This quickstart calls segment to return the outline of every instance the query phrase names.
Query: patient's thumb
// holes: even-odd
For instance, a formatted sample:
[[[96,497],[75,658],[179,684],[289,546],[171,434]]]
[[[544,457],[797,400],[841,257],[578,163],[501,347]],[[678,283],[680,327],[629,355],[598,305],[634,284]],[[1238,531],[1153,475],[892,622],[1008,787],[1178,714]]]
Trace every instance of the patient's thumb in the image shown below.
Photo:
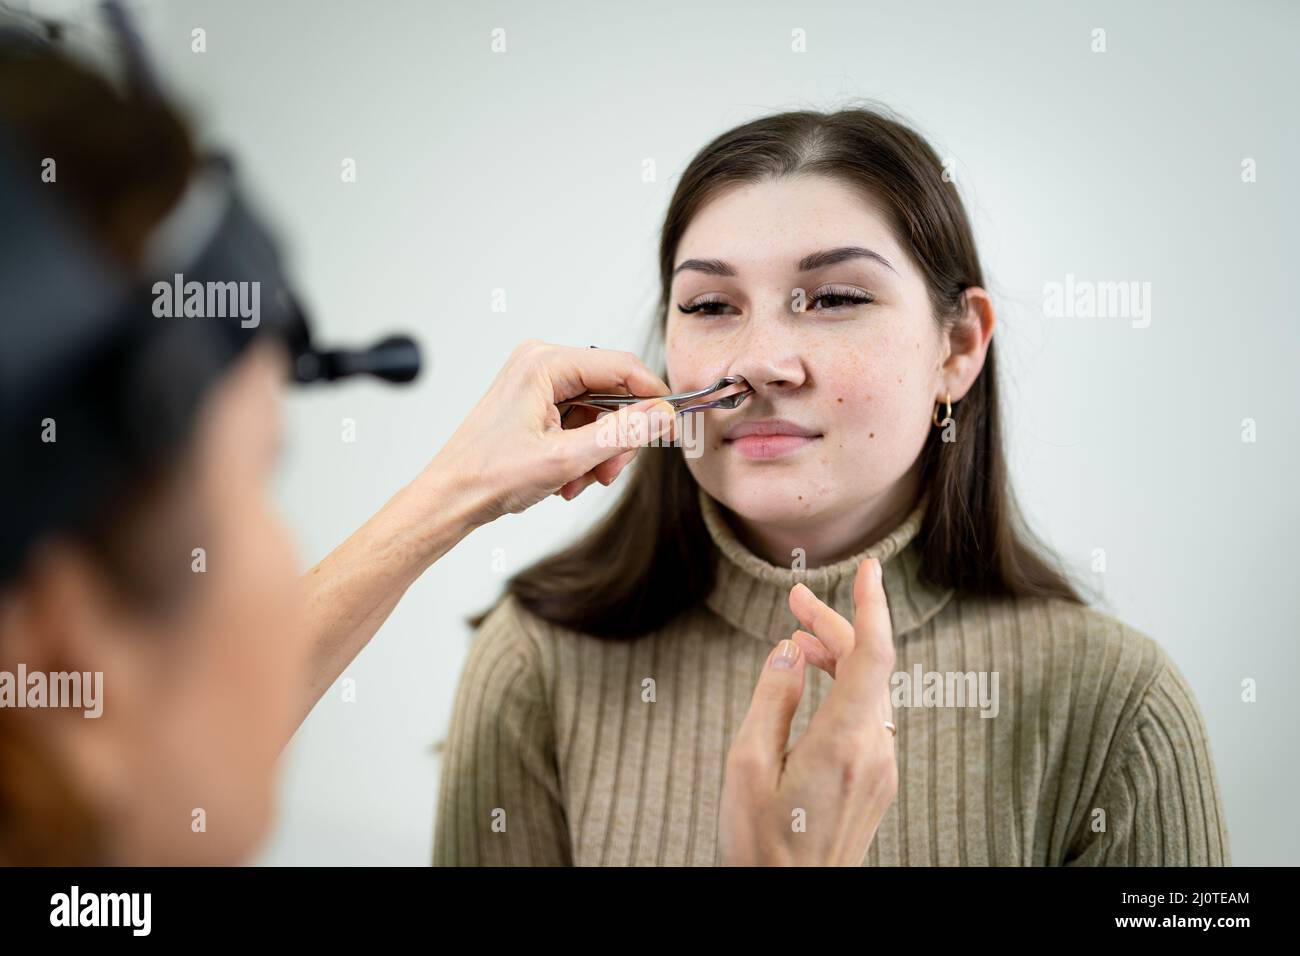
[[[758,764],[774,775],[778,774],[785,754],[793,720],[801,699],[804,685],[805,660],[799,647],[793,640],[783,640],[770,654],[756,684],[750,707],[736,738],[736,744]]]

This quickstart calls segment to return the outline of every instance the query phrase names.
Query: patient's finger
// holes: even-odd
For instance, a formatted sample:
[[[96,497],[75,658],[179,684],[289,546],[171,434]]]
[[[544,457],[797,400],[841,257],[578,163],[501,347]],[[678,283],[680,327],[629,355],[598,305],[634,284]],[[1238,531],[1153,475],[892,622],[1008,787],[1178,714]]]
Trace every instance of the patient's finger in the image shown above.
[[[804,629],[816,637],[837,661],[842,659],[852,652],[855,645],[854,627],[841,615],[818,598],[806,585],[799,583],[792,588],[789,597],[789,607]]]
[[[855,627],[858,643],[851,654],[838,660],[835,686],[823,706],[832,718],[843,726],[862,726],[868,721],[878,719],[882,711],[881,698],[888,698],[889,683],[895,660],[891,620],[880,574],[881,568],[878,559],[867,559],[859,566],[854,583],[855,605]]]
[[[826,673],[833,678],[835,674],[835,658],[820,640],[805,631],[796,629],[792,634],[791,638],[800,648],[808,662]]]
[[[727,776],[737,778],[743,787],[774,789],[782,770],[792,723],[803,693],[805,662],[797,645],[787,640],[779,643],[769,654],[754,691],[749,709],[733,741],[727,760]]]

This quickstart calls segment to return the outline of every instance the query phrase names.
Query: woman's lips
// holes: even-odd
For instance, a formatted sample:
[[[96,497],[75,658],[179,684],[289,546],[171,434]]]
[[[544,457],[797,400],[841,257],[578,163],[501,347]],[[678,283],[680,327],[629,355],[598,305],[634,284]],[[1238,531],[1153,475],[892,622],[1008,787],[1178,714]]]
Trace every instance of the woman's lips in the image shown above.
[[[745,457],[752,459],[768,459],[780,457],[791,453],[818,440],[819,436],[786,435],[757,435],[725,440],[725,443]]]
[[[742,423],[730,430],[724,438],[724,443],[748,459],[771,459],[790,454],[818,440],[822,436],[810,430],[791,422],[783,420],[763,420]]]

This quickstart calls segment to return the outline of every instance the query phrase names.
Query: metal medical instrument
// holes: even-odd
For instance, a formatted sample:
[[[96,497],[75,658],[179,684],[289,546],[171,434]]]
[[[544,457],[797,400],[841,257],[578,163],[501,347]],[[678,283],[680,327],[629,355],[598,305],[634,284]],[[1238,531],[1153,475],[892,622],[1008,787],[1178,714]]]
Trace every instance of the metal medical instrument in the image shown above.
[[[739,407],[753,392],[752,386],[741,376],[727,376],[707,387],[693,391],[662,396],[658,396],[673,405],[678,414],[715,408],[720,409],[733,409]],[[585,392],[580,395],[556,403],[559,408],[567,410],[579,406],[611,411],[638,403],[657,396],[642,396],[623,394]],[[743,389],[722,397],[702,402],[698,400],[733,385],[742,385]]]

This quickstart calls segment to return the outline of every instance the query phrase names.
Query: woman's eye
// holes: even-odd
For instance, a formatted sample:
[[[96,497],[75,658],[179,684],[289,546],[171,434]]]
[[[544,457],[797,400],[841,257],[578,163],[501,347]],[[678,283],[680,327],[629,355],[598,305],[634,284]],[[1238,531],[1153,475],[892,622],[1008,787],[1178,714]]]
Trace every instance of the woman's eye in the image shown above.
[[[679,303],[677,307],[683,314],[700,314],[714,316],[724,314],[723,310],[731,307],[728,303],[720,299],[706,298],[684,305]]]
[[[822,309],[834,309],[848,306],[868,304],[875,301],[873,297],[856,289],[828,289],[813,296],[809,301],[810,309],[817,304],[821,304]]]
[[[826,288],[807,299],[804,311],[828,311],[872,303],[876,299],[861,290],[850,288]],[[723,299],[711,296],[702,298],[686,304],[678,303],[677,308],[684,314],[697,314],[709,316],[718,316],[737,311],[735,307]]]

